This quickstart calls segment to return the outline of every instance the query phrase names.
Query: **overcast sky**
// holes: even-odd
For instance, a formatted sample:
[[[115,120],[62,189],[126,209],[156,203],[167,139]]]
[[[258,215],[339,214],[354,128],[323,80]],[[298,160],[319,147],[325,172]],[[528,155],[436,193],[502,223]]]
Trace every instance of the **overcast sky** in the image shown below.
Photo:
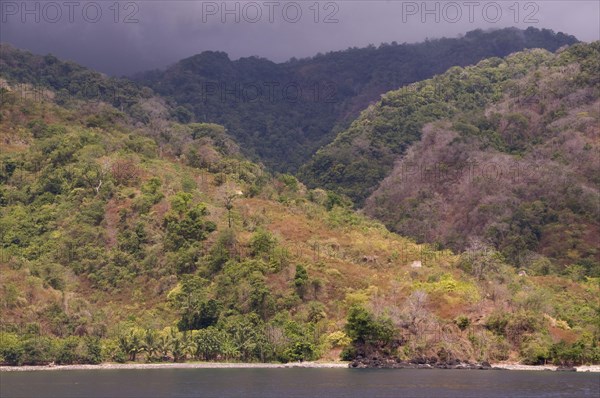
[[[232,59],[256,55],[279,62],[294,57],[306,57],[317,53],[395,41],[399,43],[421,41],[426,38],[453,37],[477,28],[499,28],[508,26],[548,28],[574,35],[582,41],[600,40],[600,1],[453,1],[393,1],[385,0],[331,1],[299,0],[295,2],[270,0],[258,1],[123,1],[108,0],[86,1],[65,0],[28,2],[0,0],[0,40],[39,54],[51,53],[61,58],[72,60],[105,73],[121,75],[168,66],[180,59],[208,50],[226,51]]]

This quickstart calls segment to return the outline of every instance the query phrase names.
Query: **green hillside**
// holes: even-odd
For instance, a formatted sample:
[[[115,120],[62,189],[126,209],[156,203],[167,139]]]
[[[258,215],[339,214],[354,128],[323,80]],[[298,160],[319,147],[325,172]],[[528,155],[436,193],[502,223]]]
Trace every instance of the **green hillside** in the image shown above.
[[[600,42],[589,45],[577,45],[557,54],[537,50],[516,54],[503,60],[484,61],[475,67],[462,69],[456,68],[417,87],[415,93],[391,92],[383,100],[387,121],[404,114],[406,108],[396,105],[404,101],[418,101],[430,87],[439,87],[437,95],[442,98],[432,106],[447,107],[438,117],[426,118],[421,107],[410,116],[423,126],[419,141],[411,147],[366,202],[366,211],[400,233],[432,243],[436,242],[456,250],[464,250],[475,240],[489,242],[513,262],[539,272],[572,272],[595,276],[600,275],[600,256],[597,239],[600,229],[599,152]],[[471,96],[455,86],[464,83],[470,88],[477,84],[480,89]],[[363,119],[362,123],[383,124],[386,119],[376,117]]]
[[[275,361],[352,358],[365,353],[405,359],[496,361],[507,359],[537,362],[577,363],[598,361],[598,277],[517,274],[515,267],[493,248],[475,247],[462,254],[438,251],[387,231],[385,227],[353,211],[341,196],[319,189],[309,190],[290,174],[273,175],[243,157],[223,127],[212,124],[181,124],[168,120],[169,110],[154,96],[140,101],[142,109],[152,110],[143,121],[104,102],[72,98],[65,104],[53,90],[32,98],[27,85],[14,86],[3,80],[0,116],[0,306],[1,312],[0,361],[7,364],[94,363],[105,361],[173,361],[196,360]]]
[[[562,272],[568,266],[582,267],[585,275],[598,275],[599,253],[597,248],[598,222],[598,107],[599,43],[576,45],[554,55],[541,49],[514,54],[504,59],[493,58],[467,68],[456,67],[432,79],[386,94],[380,102],[364,111],[358,119],[331,144],[319,151],[303,171],[307,179],[353,198],[360,204],[368,197],[365,207],[367,213],[381,220],[392,229],[421,241],[435,243],[461,251],[466,249],[472,240],[488,242],[516,264],[523,266],[550,259],[555,272]]]
[[[599,362],[600,280],[593,238],[597,235],[597,195],[598,43],[575,45],[555,55],[541,49],[483,61],[474,67],[450,69],[447,73],[388,94],[335,140],[364,158],[373,169],[393,173],[367,201],[366,211],[410,237],[402,237],[357,211],[344,195],[319,188],[309,189],[291,174],[274,174],[245,157],[230,130],[217,124],[181,120],[179,110],[147,88],[133,85],[129,105],[111,99],[61,91],[67,83],[89,75],[94,85],[128,86],[127,80],[112,80],[83,68],[2,46],[12,61],[0,67],[0,363],[10,365],[59,363],[221,361],[280,361],[353,359],[361,357],[434,362],[472,361],[574,364]],[[527,172],[534,181],[506,178],[447,181],[442,179],[469,159],[511,166],[516,160],[528,167],[538,161],[546,172]],[[417,161],[441,169],[410,181],[410,190],[397,183]],[[370,145],[378,150],[407,154],[393,169],[387,157],[360,151]],[[19,74],[21,64],[29,64],[33,74]]]
[[[54,101],[59,105],[71,108],[78,99],[96,103],[106,103],[129,115],[137,122],[146,123],[150,121],[153,111],[151,106],[143,105],[153,98],[153,92],[149,88],[143,87],[128,79],[112,78],[77,64],[71,61],[63,61],[50,54],[42,56],[18,49],[6,43],[0,43],[0,76],[10,84],[18,96],[36,99],[41,99],[51,94]],[[25,94],[23,89],[30,85]]]
[[[224,125],[244,149],[244,153],[278,171],[295,172],[321,147],[331,142],[339,131],[347,126],[361,111],[387,91],[440,74],[455,65],[466,66],[492,56],[502,57],[522,49],[539,47],[554,51],[560,47],[578,42],[573,36],[532,28],[521,30],[511,28],[484,32],[480,30],[473,31],[460,38],[446,38],[414,44],[383,44],[378,47],[356,48],[319,55],[314,57],[277,64],[265,59],[253,57],[233,61],[223,52],[205,52],[183,60],[163,71],[154,71],[137,76],[135,80],[150,87],[156,92],[165,97],[176,111],[180,121],[212,122]],[[330,181],[323,178],[315,181],[314,187]]]
[[[475,68],[454,67],[444,74],[428,81],[418,83],[387,94],[376,104],[366,109],[361,115],[347,130],[340,133],[332,143],[320,150],[303,168],[300,175],[310,183],[337,189],[361,204],[390,171],[397,156],[403,154],[407,147],[420,137],[422,127],[429,122],[455,116],[460,113],[481,112],[488,104],[498,101],[502,93],[510,89],[514,92],[514,80],[520,79],[531,68],[538,68],[546,59],[540,52],[535,56],[513,58],[513,62],[504,62],[500,59],[494,58],[483,61]],[[525,98],[535,96],[535,87],[516,87],[522,90],[517,94]],[[577,83],[583,85],[594,84],[587,75],[586,80]],[[523,142],[528,137],[522,137]]]

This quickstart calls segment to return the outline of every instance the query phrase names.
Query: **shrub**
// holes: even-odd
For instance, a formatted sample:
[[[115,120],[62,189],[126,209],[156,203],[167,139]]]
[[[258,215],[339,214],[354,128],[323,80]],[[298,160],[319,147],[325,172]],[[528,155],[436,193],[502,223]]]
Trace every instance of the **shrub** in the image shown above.
[[[119,363],[124,363],[128,360],[128,355],[123,351],[117,340],[111,339],[112,340],[107,340],[103,343],[102,348],[102,353],[103,351],[102,357],[113,361]]]
[[[214,178],[214,182],[215,186],[220,186],[224,184],[227,180],[227,177],[225,173],[218,173]]]
[[[281,174],[278,178],[278,180],[284,184],[286,188],[293,192],[297,192],[299,187],[299,183],[297,179],[293,175],[287,174]]]
[[[23,363],[23,359],[24,351],[21,342],[19,338],[16,334],[12,333],[0,332],[0,363],[10,365],[20,365]]]
[[[284,354],[287,360],[292,361],[297,361],[312,360],[315,355],[315,347],[312,343],[306,342],[294,342],[292,346],[287,349]]]
[[[351,342],[351,340],[345,332],[341,331],[337,331],[329,334],[326,338],[327,343],[332,347],[344,347],[348,346]]]
[[[294,280],[294,286],[298,294],[302,298],[304,298],[309,279],[306,269],[303,265],[297,265]]]
[[[84,339],[85,349],[85,353],[84,362],[91,364],[100,364],[103,360],[101,340],[97,337],[89,336]]]
[[[111,174],[115,182],[119,185],[128,186],[133,184],[138,181],[141,171],[138,165],[136,160],[132,158],[121,158],[114,161],[111,167]]]
[[[456,326],[457,325],[461,331],[463,331],[469,327],[471,323],[469,318],[463,315],[460,316],[455,319]]]
[[[253,256],[266,255],[270,254],[277,245],[277,241],[275,237],[268,231],[263,229],[259,229],[253,235],[251,239],[250,244],[251,253]]]
[[[78,349],[80,342],[78,338],[74,336],[70,336],[58,342],[56,361],[59,364],[72,364],[81,362],[82,359],[79,355]]]
[[[23,354],[21,362],[26,365],[43,365],[48,364],[56,358],[56,347],[55,343],[51,338],[44,336],[34,336],[23,340],[22,345]]]
[[[375,351],[385,351],[390,348],[395,335],[395,330],[390,320],[385,318],[376,318],[368,311],[364,307],[354,306],[350,310],[348,316],[345,331],[350,338],[358,353],[367,353]]]
[[[551,340],[548,335],[544,335],[536,334],[537,335],[530,336],[524,340],[521,346],[521,354],[523,363],[530,365],[536,365],[545,364],[548,359],[550,359],[550,350],[552,345]]]
[[[359,355],[357,350],[356,347],[352,346],[348,346],[344,348],[340,354],[340,359],[343,361],[351,361],[353,360]]]
[[[506,336],[506,327],[508,323],[508,314],[501,312],[494,312],[488,317],[485,323],[486,328],[491,331],[498,335],[502,336]]]

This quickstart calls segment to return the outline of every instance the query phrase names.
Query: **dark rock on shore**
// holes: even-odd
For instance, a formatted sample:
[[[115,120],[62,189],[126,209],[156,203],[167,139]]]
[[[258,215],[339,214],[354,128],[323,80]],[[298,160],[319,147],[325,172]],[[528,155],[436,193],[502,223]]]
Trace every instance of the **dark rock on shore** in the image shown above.
[[[576,372],[577,370],[575,367],[571,366],[561,366],[557,367],[556,371],[571,372]]]

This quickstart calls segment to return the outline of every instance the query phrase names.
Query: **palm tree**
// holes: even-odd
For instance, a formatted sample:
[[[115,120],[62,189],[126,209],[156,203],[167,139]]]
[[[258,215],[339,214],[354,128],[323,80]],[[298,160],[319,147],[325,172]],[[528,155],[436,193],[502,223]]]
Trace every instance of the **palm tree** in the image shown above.
[[[137,354],[143,351],[143,346],[139,331],[135,328],[131,328],[127,333],[121,334],[118,338],[118,342],[121,350],[129,356],[129,361],[135,362]]]
[[[171,340],[167,330],[163,330],[158,336],[156,343],[157,350],[161,357],[161,361],[169,358],[169,353],[171,350]]]
[[[158,352],[159,354],[158,337],[156,331],[152,329],[146,329],[144,336],[143,345],[143,349],[147,355],[147,361],[150,362],[156,360]]]
[[[240,352],[237,348],[235,344],[230,340],[232,339],[227,338],[223,343],[221,352],[222,352],[223,359],[228,360],[233,360],[239,358],[240,354]]]
[[[179,362],[184,361],[190,346],[188,336],[188,334],[179,332],[174,328],[171,328],[170,331],[171,351],[173,355],[174,362]]]

